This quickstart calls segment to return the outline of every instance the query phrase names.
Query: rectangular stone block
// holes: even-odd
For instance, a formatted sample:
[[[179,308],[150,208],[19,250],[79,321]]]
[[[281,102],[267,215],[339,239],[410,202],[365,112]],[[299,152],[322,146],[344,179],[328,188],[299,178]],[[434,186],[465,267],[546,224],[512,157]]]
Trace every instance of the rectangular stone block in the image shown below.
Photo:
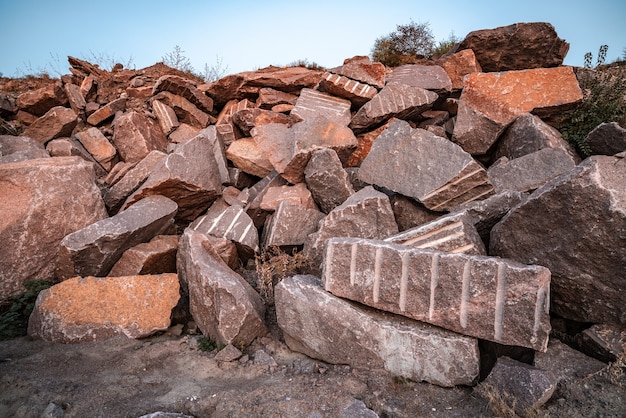
[[[343,126],[347,126],[350,122],[351,118],[350,107],[351,109],[351,101],[337,97],[316,90],[304,88],[301,92],[299,97],[291,113],[303,119],[319,116],[324,116],[329,120]]]
[[[522,346],[541,351],[546,351],[550,331],[549,310],[551,272],[546,267],[525,265],[500,258],[446,253],[429,250],[422,250],[381,241],[352,238],[333,238],[327,241],[323,267],[323,277],[325,289],[333,294],[383,310],[399,314],[467,335],[509,345]]]

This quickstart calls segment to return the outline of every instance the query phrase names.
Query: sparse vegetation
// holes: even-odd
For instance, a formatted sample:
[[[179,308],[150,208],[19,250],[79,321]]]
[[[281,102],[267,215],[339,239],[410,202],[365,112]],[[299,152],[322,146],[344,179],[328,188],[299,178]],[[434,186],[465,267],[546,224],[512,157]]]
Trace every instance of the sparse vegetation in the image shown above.
[[[6,340],[26,335],[27,331],[29,317],[33,311],[38,294],[43,290],[51,286],[49,282],[42,280],[34,280],[23,283],[27,291],[11,297],[0,306],[0,340]]]
[[[481,384],[479,387],[479,394],[487,401],[493,415],[500,418],[539,418],[543,416],[540,412],[530,407],[520,408],[517,404],[515,397],[508,393],[502,392],[492,385],[486,384]]]
[[[325,67],[321,66],[315,62],[310,62],[306,59],[301,59],[293,62],[287,65],[289,67],[302,67],[313,70],[324,71],[326,70]]]
[[[295,252],[290,255],[284,252],[279,247],[270,247],[255,257],[255,266],[259,284],[258,288],[261,295],[269,305],[274,303],[274,287],[283,279],[290,276],[303,273],[308,268],[310,268],[310,261],[300,252]]]
[[[419,58],[428,56],[435,47],[434,37],[428,23],[417,23],[412,21],[408,25],[396,25],[396,31],[382,37],[376,39],[371,53],[373,61],[378,61],[388,66],[393,67],[414,62]]]
[[[214,340],[209,336],[205,336],[198,338],[198,350],[206,352],[210,352],[214,350],[218,347],[217,342]]]
[[[436,47],[433,48],[430,54],[433,58],[438,58],[442,56],[451,50],[462,40],[454,35],[454,32],[451,32],[447,39],[439,41]]]
[[[215,65],[211,66],[205,63],[202,73],[197,72],[192,65],[189,59],[185,54],[185,51],[177,44],[172,51],[164,55],[162,58],[163,63],[171,67],[198,77],[203,79],[206,83],[218,80],[225,75],[228,70],[228,66],[224,66],[221,57],[217,56]]]

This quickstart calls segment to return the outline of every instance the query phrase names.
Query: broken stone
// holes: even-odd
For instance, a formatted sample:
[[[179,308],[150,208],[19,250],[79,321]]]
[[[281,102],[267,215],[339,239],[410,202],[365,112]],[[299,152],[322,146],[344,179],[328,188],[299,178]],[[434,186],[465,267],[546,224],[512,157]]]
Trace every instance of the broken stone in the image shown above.
[[[64,83],[64,89],[65,93],[69,101],[70,106],[75,113],[80,114],[85,110],[86,106],[86,102],[82,94],[79,86],[75,84],[69,83]]]
[[[333,96],[316,90],[305,88],[301,92],[290,115],[294,115],[304,120],[311,118],[322,116],[330,121],[342,126],[346,126],[350,123],[351,117],[350,109],[352,105],[348,100]]]
[[[201,111],[209,114],[213,112],[213,101],[209,96],[198,90],[192,81],[176,75],[164,75],[158,79],[154,86],[152,94],[156,96],[159,92],[166,91],[175,95],[180,96],[187,100],[194,105]]]
[[[233,205],[223,210],[211,208],[206,215],[200,217],[190,224],[189,228],[207,235],[228,239],[236,243],[240,254],[252,257],[259,249],[259,241],[258,232],[251,219],[245,212],[244,208],[238,205]]]
[[[577,379],[583,379],[605,368],[606,364],[582,353],[555,339],[550,339],[546,353],[536,352],[534,360],[534,366],[540,369],[550,372],[554,375],[558,382]]]
[[[16,100],[16,104],[18,109],[26,112],[38,117],[42,116],[49,112],[53,107],[62,107],[68,104],[68,100],[59,82],[57,82],[45,86],[35,90],[27,91],[19,95]]]
[[[63,157],[76,156],[81,158],[87,162],[92,163],[95,171],[96,177],[101,178],[107,175],[106,171],[93,157],[82,145],[79,141],[73,138],[60,138],[49,141],[46,145],[46,150],[51,157]]]
[[[319,87],[320,91],[330,93],[328,94],[348,100],[356,107],[361,107],[375,96],[379,92],[376,88],[370,85],[356,81],[347,77],[329,72],[325,72],[321,80]]]
[[[231,344],[228,344],[222,349],[218,352],[214,358],[215,361],[230,362],[237,360],[242,357],[243,353],[238,349]]]
[[[582,351],[594,357],[606,362],[615,362],[619,359],[623,360],[626,356],[626,328],[615,324],[595,324],[579,333],[576,337],[576,342]]]
[[[463,80],[466,75],[476,72],[482,72],[482,68],[476,59],[474,52],[470,49],[465,49],[445,57],[440,60],[440,65],[448,75],[451,81],[453,90],[461,90],[463,87]]]
[[[433,91],[437,93],[443,93],[450,92],[452,88],[452,83],[449,76],[443,68],[437,65],[426,65],[409,64],[396,67],[387,77],[387,83],[397,83],[414,87],[419,87],[423,89]]]
[[[397,225],[387,196],[368,185],[351,196],[341,205],[332,210],[320,223],[318,231],[314,234],[310,234],[304,246],[304,255],[310,259],[313,268],[319,268],[323,256],[325,241],[333,237],[353,237],[377,239],[383,239],[398,232]]]
[[[591,131],[587,136],[585,140],[593,155],[614,155],[626,150],[626,129],[622,128],[617,122],[611,122],[607,123],[602,123]]]
[[[87,123],[94,126],[98,126],[114,116],[117,112],[121,112],[125,111],[126,107],[126,100],[128,99],[122,97],[114,100],[110,102],[104,106],[98,109],[90,115],[87,119]]]
[[[490,254],[512,259],[525,263],[536,263],[546,266],[552,273],[552,291],[551,311],[561,317],[581,322],[626,324],[626,307],[623,303],[623,291],[626,278],[623,273],[626,269],[626,242],[624,238],[626,229],[626,188],[623,183],[626,176],[626,160],[607,156],[592,156],[567,173],[556,178],[533,193],[522,203],[514,208],[492,229]]]
[[[488,377],[479,385],[475,391],[482,396],[487,397],[490,391],[492,396],[507,399],[507,403],[513,407],[517,413],[530,409],[538,409],[549,400],[556,389],[558,381],[552,372],[542,370],[507,357],[500,357]]]
[[[176,129],[169,134],[168,138],[170,142],[176,144],[184,142],[198,135],[201,131],[201,129],[193,127],[190,125],[184,123],[179,125]]]
[[[8,94],[2,92],[0,95],[0,118],[7,118],[17,113],[18,109],[16,103],[16,101],[14,97]]]
[[[204,234],[188,228],[180,238],[177,259],[177,266],[184,294],[188,295],[190,311],[196,324],[203,334],[211,337],[221,344],[248,345],[257,337],[265,335],[267,330],[263,321],[265,306],[259,295],[241,276],[230,269],[213,249]]]
[[[52,280],[59,253],[59,244],[66,235],[107,217],[106,211],[98,188],[95,183],[94,166],[78,157],[57,157],[36,159],[4,164],[0,164],[0,239],[0,301],[22,292],[24,282],[37,279]]]
[[[400,119],[410,119],[418,115],[425,110],[430,108],[438,97],[436,93],[421,88],[398,83],[389,83],[373,98],[361,108],[359,110],[352,119],[349,126],[357,133],[365,131],[380,124],[393,117]]]
[[[210,126],[200,131],[197,137],[202,139],[203,141],[207,141],[213,151],[213,156],[216,162],[220,177],[221,183],[228,183],[230,179],[227,160],[225,155],[224,146],[220,139],[215,126]]]
[[[399,231],[404,231],[424,224],[439,218],[442,214],[438,212],[434,212],[427,209],[424,206],[412,199],[400,194],[395,194],[389,197],[394,215]]]
[[[137,112],[132,111],[124,114],[114,120],[113,124],[114,130],[112,141],[117,149],[122,160],[126,162],[137,162],[143,159],[149,152],[154,150],[165,151],[167,144],[167,140],[157,123],[145,115]]]
[[[179,283],[177,274],[170,274],[99,278],[93,277],[74,277],[44,290],[40,293],[29,321],[28,330],[29,336],[59,343],[74,343],[107,339],[116,335],[125,335],[130,338],[142,338],[167,329],[171,322],[171,314],[179,299]]]
[[[545,352],[551,327],[549,315],[550,291],[550,271],[545,267],[523,265],[509,260],[473,255],[445,253],[361,238],[330,238],[326,244],[323,267],[324,289],[334,294],[379,309],[409,317],[467,335],[503,344],[521,346]]]
[[[566,151],[578,165],[580,159],[569,143],[563,139],[561,133],[557,130],[543,121],[535,115],[528,113],[524,113],[516,118],[514,122],[510,125],[500,139],[495,153],[494,158],[498,159],[504,156],[512,160],[545,148],[560,148]]]
[[[381,126],[372,131],[366,132],[358,135],[357,140],[358,144],[356,149],[350,156],[346,164],[349,167],[358,167],[369,153],[371,149],[372,144],[381,133],[392,123],[399,119],[391,118]]]
[[[51,109],[24,130],[23,135],[36,140],[43,144],[55,138],[66,137],[70,136],[78,120],[76,113],[72,109],[58,106]]]
[[[236,167],[228,167],[229,177],[229,181],[226,185],[232,186],[240,190],[246,188],[252,187],[258,179],[251,175]]]
[[[127,198],[123,206],[124,208],[147,196],[158,195],[169,197],[177,203],[179,209],[175,220],[182,222],[188,222],[197,218],[200,213],[204,212],[222,191],[220,171],[214,155],[214,144],[207,135],[199,135],[194,138],[177,146],[175,151],[167,156],[163,161],[156,166],[142,185],[132,194]]]
[[[267,109],[272,110],[272,108],[276,106],[285,104],[290,105],[295,105],[298,98],[296,95],[282,92],[271,88],[262,88],[259,90],[258,97],[256,103],[257,107],[263,109]]]
[[[249,108],[238,111],[232,115],[232,120],[233,122],[245,136],[250,136],[253,127],[270,123],[282,123],[291,126],[296,119],[286,115],[268,110],[253,108]]]
[[[165,231],[172,225],[172,221],[177,210],[177,205],[171,200],[163,196],[149,196],[122,212],[112,217],[101,220],[65,236],[61,242],[60,247],[59,261],[57,265],[57,278],[63,280],[77,275],[102,277],[107,275],[113,266],[127,249],[141,243],[146,242]]]
[[[324,213],[329,213],[331,210],[340,205],[355,192],[353,188],[348,175],[343,168],[340,160],[335,151],[331,149],[323,149],[313,152],[304,172],[306,184],[313,198]]]
[[[463,92],[460,99],[458,114],[454,130],[453,140],[472,155],[486,154],[507,126],[519,116],[531,111],[541,117],[557,114],[575,105],[582,100],[582,93],[572,67],[557,67],[495,73],[472,73],[465,77]]]
[[[242,138],[232,142],[228,147],[226,151],[226,157],[239,169],[254,176],[263,177],[267,176],[274,168],[264,152],[262,152],[254,138]]]
[[[179,122],[188,124],[199,129],[203,129],[208,126],[212,120],[208,114],[202,111],[192,103],[183,97],[164,91],[163,91],[152,97],[152,102],[157,100],[162,102],[173,109],[179,121]]]
[[[493,188],[488,180],[486,171],[467,153],[454,143],[422,129],[412,129],[406,121],[398,121],[391,124],[374,142],[369,154],[362,163],[358,173],[359,179],[367,183],[377,185],[418,200],[431,210],[448,210],[466,202],[483,199],[493,193]]]
[[[303,245],[309,235],[317,231],[320,220],[324,218],[324,213],[292,202],[288,200],[285,200],[280,202],[274,213],[267,218],[263,232],[262,240],[264,248],[275,246],[296,246]]]
[[[285,185],[287,182],[275,171],[273,171],[249,189],[242,192],[239,199],[248,203],[245,207],[246,212],[251,218],[257,228],[263,227],[266,218],[269,212],[260,208],[261,203],[264,196],[268,189],[272,187]]]
[[[386,68],[381,62],[372,62],[368,56],[356,56],[343,61],[343,65],[337,68],[333,68],[331,72],[371,85],[381,90],[385,85]]]
[[[495,164],[487,170],[490,182],[497,193],[509,190],[523,192],[534,190],[547,183],[549,180],[570,170],[576,165],[571,156],[563,148],[545,148],[540,150],[509,161],[504,161],[498,164]],[[501,160],[506,160],[505,156]]]
[[[178,237],[175,235],[157,235],[148,242],[139,244],[126,250],[110,271],[109,276],[113,277],[151,274],[176,273],[176,253],[178,245]]]
[[[104,195],[104,200],[111,213],[116,214],[124,202],[148,177],[153,170],[166,158],[167,154],[157,150],[153,150],[141,160],[133,166],[116,182],[108,189]]]
[[[484,72],[491,72],[540,68],[556,67],[561,65],[569,49],[569,44],[559,37],[551,24],[542,22],[535,22],[531,23],[517,23],[512,25],[470,32],[459,45],[457,50],[472,49]]]
[[[318,278],[311,276],[293,276],[283,280],[275,287],[275,299],[278,324],[290,349],[332,364],[347,364],[351,366],[371,369],[383,368],[396,375],[418,381],[424,381],[446,387],[458,385],[471,385],[479,374],[479,353],[476,339],[463,336],[415,321],[363,308],[336,297],[324,291]]]
[[[472,255],[487,255],[483,242],[474,225],[474,221],[467,212],[460,212],[452,215],[443,216],[433,221],[392,236],[388,237],[384,241],[396,244],[400,244],[409,246],[419,249],[431,249],[444,252],[465,254]]]
[[[75,135],[84,147],[105,170],[109,171],[115,163],[115,158],[117,155],[117,150],[102,133],[99,129],[92,127]]]
[[[42,144],[28,137],[22,136],[0,135],[0,164],[42,158],[48,158],[50,156]]]
[[[302,206],[309,209],[318,209],[312,196],[305,183],[299,183],[293,186],[289,185],[274,186],[268,187],[268,188],[261,200],[260,207],[262,209],[270,212],[276,210],[279,204],[284,201],[288,201]]]
[[[163,133],[168,136],[176,129],[180,126],[180,124],[175,113],[173,109],[158,100],[154,100],[152,103],[152,108],[155,115]]]
[[[262,366],[275,367],[277,366],[277,364],[273,357],[263,350],[259,349],[254,352],[253,357],[253,364]]]

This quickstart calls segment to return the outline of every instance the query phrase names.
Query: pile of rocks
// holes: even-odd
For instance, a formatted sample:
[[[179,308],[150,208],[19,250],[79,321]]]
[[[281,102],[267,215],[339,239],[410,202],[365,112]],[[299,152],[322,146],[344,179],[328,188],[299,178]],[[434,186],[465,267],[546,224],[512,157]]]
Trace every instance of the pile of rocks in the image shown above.
[[[60,283],[41,293],[29,325],[29,334],[53,341],[80,342],[122,333],[138,339],[169,327],[174,307],[188,310],[200,331],[223,344],[246,344],[267,333],[264,300],[238,271],[269,246],[301,251],[311,262],[310,274],[286,278],[276,286],[274,298],[278,323],[290,348],[326,362],[363,367],[382,367],[400,376],[444,386],[476,384],[481,368],[479,340],[549,352],[550,315],[618,330],[626,325],[626,310],[620,297],[626,283],[626,167],[623,153],[580,159],[550,122],[577,105],[583,98],[573,67],[560,66],[569,47],[547,23],[529,23],[471,33],[453,52],[438,60],[390,69],[365,57],[348,58],[342,66],[325,71],[296,67],[273,67],[231,75],[209,84],[161,65],[137,71],[115,68],[111,73],[70,56],[71,74],[48,86],[13,97],[0,91],[0,118],[27,126],[21,136],[0,136],[0,301],[19,293],[27,280],[42,279]],[[623,151],[624,130],[615,123],[594,134]],[[535,406],[548,399],[557,381],[549,372],[543,372],[547,388],[529,402]],[[518,373],[537,383],[536,368],[503,362],[500,367],[519,367]]]

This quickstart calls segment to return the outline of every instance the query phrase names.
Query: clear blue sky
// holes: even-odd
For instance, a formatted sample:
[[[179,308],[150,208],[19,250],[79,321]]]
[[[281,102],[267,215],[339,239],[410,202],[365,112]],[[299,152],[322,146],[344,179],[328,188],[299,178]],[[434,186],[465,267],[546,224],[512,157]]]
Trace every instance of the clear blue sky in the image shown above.
[[[437,41],[448,38],[451,33],[460,38],[473,30],[486,29],[522,22],[546,21],[553,24],[559,36],[571,44],[564,64],[582,66],[584,54],[589,51],[596,57],[599,45],[609,45],[607,63],[622,56],[626,47],[626,0],[556,1],[549,0],[447,1],[394,0],[326,1],[262,1],[226,0],[222,1],[158,0],[147,1],[131,0],[84,1],[72,0],[0,0],[0,38],[2,42],[0,58],[0,74],[12,77],[46,68],[53,76],[56,70],[68,74],[66,57],[70,55],[93,61],[93,56],[114,58],[125,64],[132,58],[131,68],[140,69],[156,63],[176,46],[180,46],[196,70],[201,71],[205,64],[215,66],[219,58],[229,73],[253,70],[270,65],[284,65],[303,59],[328,67],[340,66],[344,59],[357,55],[369,55],[375,39],[394,31],[397,24],[405,24],[411,21],[428,23]]]

